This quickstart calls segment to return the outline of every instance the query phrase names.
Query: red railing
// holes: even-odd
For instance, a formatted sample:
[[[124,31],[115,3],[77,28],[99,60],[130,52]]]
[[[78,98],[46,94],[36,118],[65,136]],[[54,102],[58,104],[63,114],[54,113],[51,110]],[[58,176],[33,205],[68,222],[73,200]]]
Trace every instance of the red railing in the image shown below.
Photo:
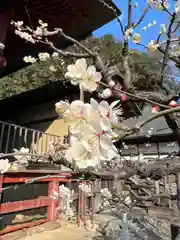
[[[22,183],[28,180],[47,175],[52,175],[48,177],[40,179],[35,182],[44,182],[48,183],[48,196],[41,196],[35,199],[20,201],[1,203],[0,206],[0,214],[3,219],[3,214],[9,214],[14,212],[18,212],[31,209],[36,209],[42,207],[47,207],[47,219],[43,219],[36,221],[13,226],[11,225],[4,228],[0,233],[0,235],[4,235],[4,234],[25,228],[31,227],[37,225],[50,221],[55,221],[58,219],[59,207],[59,197],[54,197],[53,194],[55,193],[59,193],[59,183],[71,182],[71,173],[65,173],[55,170],[34,170],[28,171],[30,170],[26,170],[21,172],[9,172],[3,175],[0,175],[0,193],[4,184],[17,184]],[[15,194],[15,192],[12,193]]]

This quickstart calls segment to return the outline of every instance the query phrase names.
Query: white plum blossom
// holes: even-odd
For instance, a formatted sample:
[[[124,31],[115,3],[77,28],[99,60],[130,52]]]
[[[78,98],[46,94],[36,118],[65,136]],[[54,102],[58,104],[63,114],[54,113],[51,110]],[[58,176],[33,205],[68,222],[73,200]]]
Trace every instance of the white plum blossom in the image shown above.
[[[36,58],[35,58],[31,56],[26,56],[23,58],[24,62],[29,63],[35,63],[36,62]]]
[[[120,101],[116,101],[109,105],[106,101],[102,101],[99,105],[95,99],[91,99],[90,103],[84,103],[78,99],[70,104],[66,102],[62,101],[56,104],[56,111],[61,114],[65,122],[68,124],[71,135],[70,140],[70,146],[66,153],[66,158],[70,161],[75,160],[77,165],[81,168],[85,168],[89,166],[99,166],[101,160],[110,160],[118,154],[117,150],[113,144],[113,138],[118,135],[111,129],[111,123],[119,121],[117,116],[121,114],[121,110],[115,107]]]
[[[150,23],[148,23],[147,27],[151,27],[155,25],[156,23],[155,19],[154,21],[153,21]]]
[[[1,159],[0,162],[0,174],[3,174],[9,170],[10,166],[9,160],[7,159]]]
[[[104,189],[100,189],[102,190],[100,191],[102,196],[105,198],[110,199],[112,198],[112,194],[111,193],[109,190],[110,189],[105,188]]]
[[[26,154],[22,155],[17,155],[19,154],[15,155],[15,159],[16,158],[18,163],[21,164],[27,164],[28,162],[29,159],[30,161],[31,157],[32,156],[27,156]],[[29,148],[20,147],[22,148],[20,150],[14,149],[15,154],[16,152],[25,153],[29,153],[30,152]]]
[[[177,0],[175,3],[175,12],[178,13],[180,12],[180,0]]]
[[[45,52],[46,53],[41,52],[43,53],[39,53],[38,56],[39,60],[42,61],[47,61],[50,57],[50,55],[49,54]]]
[[[45,52],[43,53],[44,52],[38,54],[38,56],[39,60],[42,61],[46,61],[50,58],[50,54]]]
[[[67,68],[68,71],[66,72],[65,77],[70,79],[72,84],[75,85],[82,84],[80,85],[84,88],[83,89],[91,92],[96,90],[102,77],[101,73],[96,71],[96,68],[92,65],[87,67],[86,59],[83,58],[81,59],[76,60],[75,64],[69,65]]]
[[[140,39],[140,34],[136,33],[134,33],[132,40],[133,42],[137,44],[138,43],[140,43],[141,37]]]
[[[92,188],[90,184],[84,183],[80,183],[78,186],[78,187],[80,190],[88,195],[91,195],[92,193]]]
[[[128,40],[132,34],[133,32],[133,28],[131,27],[132,28],[128,28],[125,32],[125,39]]]
[[[112,96],[112,90],[109,88],[105,88],[102,92],[100,96],[105,99],[106,99]]]
[[[95,161],[104,160],[109,160],[117,156],[117,150],[113,144],[112,139],[111,141],[111,136],[114,137],[113,133],[110,130],[108,131],[103,130],[107,127],[102,126],[100,123],[95,121],[90,124],[86,124],[82,126],[82,134],[83,140],[84,142],[89,144],[91,148],[92,157]]]
[[[142,26],[142,31],[146,31],[147,29],[147,27],[145,25],[143,28]]]
[[[156,44],[155,41],[151,40],[148,44],[147,47],[150,52],[156,51],[159,46],[159,44]]]
[[[165,24],[161,24],[160,34],[165,34],[167,31]]]
[[[52,64],[49,68],[49,70],[53,72],[57,72],[57,68],[53,65]]]
[[[57,52],[53,52],[52,57],[56,59],[60,56],[59,55]]]
[[[39,23],[42,28],[47,28],[48,27],[48,23],[45,23],[41,20],[39,20]]]
[[[65,101],[60,101],[55,104],[55,108],[56,112],[60,115],[64,114],[69,107],[70,107],[70,103],[69,103]]]
[[[19,30],[15,30],[15,34],[16,34],[21,37],[21,38],[26,40],[27,41],[31,42],[31,43],[35,44],[37,42],[33,39],[32,35],[26,32],[23,32]]]
[[[24,22],[22,21],[17,21],[19,22],[15,22],[14,25],[15,27],[20,28],[22,27]],[[12,21],[11,24],[13,24]]]
[[[115,82],[111,80],[108,84],[110,88],[113,88],[115,86]]]
[[[90,103],[94,109],[100,113],[101,117],[105,117],[111,122],[109,123],[115,124],[119,123],[119,119],[121,115],[122,117],[122,111],[120,107],[116,107],[120,102],[120,100],[115,101],[110,104],[106,101],[101,101],[98,105],[98,103],[95,99],[91,98],[90,101]]]

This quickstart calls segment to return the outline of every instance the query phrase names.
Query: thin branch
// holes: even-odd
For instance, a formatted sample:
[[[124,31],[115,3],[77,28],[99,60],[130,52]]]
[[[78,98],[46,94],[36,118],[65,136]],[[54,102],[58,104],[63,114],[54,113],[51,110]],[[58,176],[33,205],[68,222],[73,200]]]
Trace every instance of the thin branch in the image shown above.
[[[172,16],[168,29],[167,34],[168,39],[166,45],[164,52],[163,60],[162,64],[161,73],[160,80],[158,82],[159,86],[160,86],[165,90],[167,94],[169,93],[169,89],[168,89],[165,87],[163,82],[164,78],[163,74],[165,69],[167,65],[169,52],[171,41],[171,33],[173,24],[175,20],[176,14],[175,12]]]
[[[166,11],[172,18],[173,14],[170,12],[169,11],[165,6],[164,4],[165,0],[162,0],[161,4],[165,12]]]
[[[78,41],[75,39],[65,34],[62,29],[58,28],[57,28],[53,31],[44,31],[43,36],[47,37],[56,35],[60,35],[69,41],[73,43],[77,46],[84,50],[87,53],[92,57],[95,57],[96,55],[95,53],[86,47]]]
[[[132,27],[132,0],[128,0],[128,28]]]
[[[179,42],[180,41],[180,37],[175,38],[171,39],[170,40],[171,43],[175,42]],[[166,41],[160,42],[160,45],[166,44],[167,43],[169,39]]]
[[[43,43],[47,45],[54,51],[60,54],[61,56],[65,57],[69,57],[84,58],[90,58],[92,57],[88,54],[82,53],[76,53],[72,52],[64,51],[55,47],[53,43],[48,41],[49,40],[44,41],[40,40],[39,42]]]
[[[137,132],[140,131],[141,128],[150,122],[165,115],[172,114],[170,113],[180,112],[180,107],[176,107],[176,108],[167,109],[163,111],[157,113],[153,115],[147,119],[141,122],[136,126],[132,128],[131,129],[129,132],[127,132],[120,136],[113,138],[113,140],[121,140],[130,135],[132,135]]]
[[[114,14],[118,23],[119,23],[120,28],[123,35],[124,37],[125,34],[122,22],[121,21],[119,18],[118,14],[117,13],[116,9],[111,6],[110,6],[103,0],[99,0],[99,2],[103,3],[104,6],[113,11]]]
[[[145,10],[144,10],[142,15],[139,20],[135,23],[133,24],[133,28],[135,28],[141,23],[148,12],[151,7],[151,6],[149,3],[148,5]]]
[[[117,89],[116,87],[112,90],[118,93],[124,94],[132,98],[132,99],[136,99],[150,103],[153,105],[156,105],[163,108],[169,109],[170,107],[166,105],[158,103],[158,102],[150,100],[146,98],[139,96],[136,95],[132,93],[130,93],[126,91],[124,91],[120,89]],[[102,85],[108,87],[108,85],[102,82],[99,83]]]
[[[180,69],[180,61],[178,57],[168,55],[168,58],[177,64],[177,68],[178,66]],[[160,46],[156,48],[158,49],[157,50],[164,55],[164,49]],[[144,44],[140,43],[137,43],[137,45],[139,45],[147,49],[148,49],[148,46]]]

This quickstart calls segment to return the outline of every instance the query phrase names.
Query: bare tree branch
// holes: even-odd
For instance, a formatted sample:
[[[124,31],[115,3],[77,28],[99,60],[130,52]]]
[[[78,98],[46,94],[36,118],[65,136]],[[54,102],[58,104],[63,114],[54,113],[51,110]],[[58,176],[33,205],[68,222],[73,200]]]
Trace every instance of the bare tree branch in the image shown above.
[[[161,73],[160,80],[158,82],[159,86],[160,86],[164,89],[167,94],[169,94],[169,90],[166,86],[165,87],[163,82],[164,78],[163,74],[165,69],[167,65],[169,52],[171,41],[171,37],[172,27],[175,20],[176,14],[177,13],[174,13],[171,18],[171,20],[168,28],[167,35],[168,39],[167,40],[166,46],[164,52],[163,60],[162,64]]]
[[[111,6],[110,6],[103,0],[99,0],[99,2],[103,3],[104,6],[113,11],[114,14],[118,23],[119,23],[120,28],[123,35],[124,37],[125,34],[123,26],[121,20],[120,20],[118,15],[116,9],[115,9]]]
[[[73,38],[65,34],[62,29],[58,28],[54,29],[56,30],[49,32],[51,31],[44,31],[43,36],[48,37],[56,35],[59,35],[63,37],[69,41],[73,43],[77,46],[79,47],[92,57],[94,57],[97,55],[94,53],[89,49],[82,44],[80,42]]]
[[[140,18],[137,22],[133,24],[133,28],[136,28],[143,20],[151,7],[151,6],[149,3],[148,5],[143,12],[141,17]]]
[[[137,124],[135,127],[131,128],[131,129],[120,136],[113,138],[113,140],[121,140],[130,135],[132,135],[137,132],[140,131],[141,128],[150,122],[158,118],[172,113],[179,112],[180,112],[180,107],[176,107],[176,108],[167,109],[163,111],[161,111],[153,115],[147,119]]]

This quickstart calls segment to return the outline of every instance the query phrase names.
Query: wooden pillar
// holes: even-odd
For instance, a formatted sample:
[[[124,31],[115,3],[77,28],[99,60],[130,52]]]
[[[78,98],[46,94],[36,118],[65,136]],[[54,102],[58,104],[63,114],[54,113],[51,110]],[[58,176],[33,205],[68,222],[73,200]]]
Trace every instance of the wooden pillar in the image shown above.
[[[59,186],[58,182],[54,181],[50,182],[49,181],[48,188],[48,194],[49,198],[51,198],[52,202],[51,200],[51,204],[52,205],[48,206],[48,220],[51,221],[56,221],[58,218],[58,211],[59,195]]]

